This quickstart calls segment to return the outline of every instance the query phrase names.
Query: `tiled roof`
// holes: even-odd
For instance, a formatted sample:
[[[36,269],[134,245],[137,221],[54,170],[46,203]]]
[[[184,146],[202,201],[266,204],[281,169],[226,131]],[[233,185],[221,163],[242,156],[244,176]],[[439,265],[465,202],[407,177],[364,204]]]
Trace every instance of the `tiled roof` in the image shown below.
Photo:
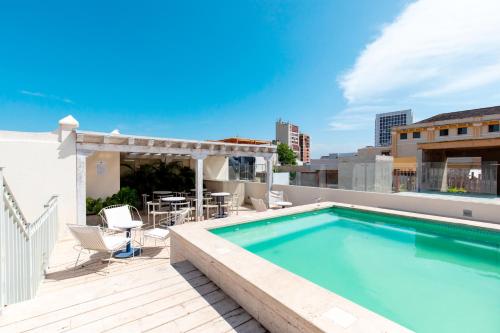
[[[488,107],[461,111],[445,113],[442,113],[420,121],[415,124],[427,123],[431,122],[440,121],[460,119],[473,117],[477,117],[489,115],[493,115],[497,114],[500,115],[500,106],[495,106],[491,107]]]
[[[476,117],[487,116],[496,114],[500,115],[500,106],[493,106],[485,108],[468,110],[462,111],[442,113],[420,121],[415,124],[430,123],[436,121],[450,120],[467,118]]]

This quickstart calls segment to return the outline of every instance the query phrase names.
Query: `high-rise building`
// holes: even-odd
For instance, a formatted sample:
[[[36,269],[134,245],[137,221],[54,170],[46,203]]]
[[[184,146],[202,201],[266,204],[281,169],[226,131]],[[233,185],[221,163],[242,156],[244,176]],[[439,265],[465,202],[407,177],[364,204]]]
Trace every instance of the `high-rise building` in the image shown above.
[[[413,123],[413,115],[411,109],[407,109],[409,110],[404,110],[392,112],[377,114],[375,121],[375,147],[386,146],[391,146],[391,128],[397,126],[401,126],[408,125]]]
[[[300,160],[305,163],[310,163],[311,160],[310,155],[310,137],[309,135],[304,133],[300,133],[299,136],[300,157]]]
[[[299,160],[300,158],[299,132],[299,126],[295,125],[288,122],[283,122],[280,118],[276,123],[276,141],[286,144],[293,150],[296,155]]]

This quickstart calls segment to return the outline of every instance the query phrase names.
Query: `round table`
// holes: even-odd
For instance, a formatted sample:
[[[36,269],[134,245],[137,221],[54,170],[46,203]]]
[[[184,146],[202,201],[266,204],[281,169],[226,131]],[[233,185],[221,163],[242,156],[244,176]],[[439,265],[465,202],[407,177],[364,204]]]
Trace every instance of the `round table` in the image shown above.
[[[177,197],[165,197],[160,199],[163,201],[169,203],[170,209],[171,211],[172,209],[172,204],[175,203],[184,201],[187,199],[184,197],[180,197],[181,196]]]
[[[116,258],[128,258],[139,254],[141,250],[140,248],[136,248],[132,247],[131,242],[132,241],[129,241],[126,246],[127,247],[123,250],[117,251],[112,255]],[[129,238],[131,237],[131,229],[141,227],[143,222],[139,221],[135,221],[131,220],[133,221],[125,221],[114,224],[116,225],[113,226],[126,231],[126,237]]]
[[[215,198],[218,207],[218,211],[216,215],[216,218],[223,218],[227,216],[226,212],[224,210],[224,199],[225,197],[230,195],[230,193],[226,192],[215,192],[217,193],[212,193],[211,196]]]
[[[162,201],[167,202],[171,202],[169,203],[176,202],[185,201],[186,198],[184,197],[165,197],[161,199]]]
[[[281,206],[281,208],[284,208],[289,207],[293,205],[291,202],[283,201],[278,201],[273,203],[276,205]]]

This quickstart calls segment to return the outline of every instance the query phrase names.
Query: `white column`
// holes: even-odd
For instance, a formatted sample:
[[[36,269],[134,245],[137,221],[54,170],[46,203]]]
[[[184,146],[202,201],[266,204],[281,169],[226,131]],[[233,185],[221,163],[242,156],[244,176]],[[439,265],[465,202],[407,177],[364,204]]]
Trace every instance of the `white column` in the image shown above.
[[[266,180],[267,190],[266,197],[268,205],[269,205],[270,201],[270,193],[272,189],[273,177],[273,158],[272,160],[273,155],[271,154],[264,157],[266,161]]]
[[[195,177],[196,199],[196,220],[200,222],[203,218],[203,161],[208,155],[204,153],[194,153],[191,158],[195,159]]]
[[[77,224],[82,225],[86,225],[86,158],[94,153],[92,151],[82,150],[77,150],[76,159],[76,192],[77,206]]]

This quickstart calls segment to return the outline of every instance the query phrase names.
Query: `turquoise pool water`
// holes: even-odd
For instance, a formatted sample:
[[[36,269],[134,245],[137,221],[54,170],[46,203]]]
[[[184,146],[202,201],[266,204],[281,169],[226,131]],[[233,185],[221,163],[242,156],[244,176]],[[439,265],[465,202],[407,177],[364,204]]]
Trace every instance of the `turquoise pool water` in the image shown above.
[[[333,208],[324,210],[215,229],[212,232],[288,270],[404,326],[417,332],[493,332],[500,333],[500,234],[471,228],[452,226],[426,221],[340,208]]]

